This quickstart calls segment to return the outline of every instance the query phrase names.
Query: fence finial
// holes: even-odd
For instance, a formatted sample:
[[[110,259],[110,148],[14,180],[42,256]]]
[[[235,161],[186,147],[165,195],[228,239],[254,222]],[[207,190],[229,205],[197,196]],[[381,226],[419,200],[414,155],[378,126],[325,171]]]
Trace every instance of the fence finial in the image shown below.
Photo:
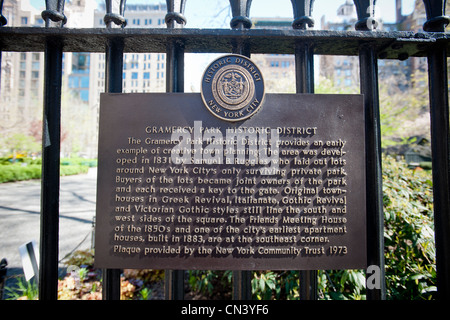
[[[46,0],[46,10],[42,11],[41,15],[42,17],[45,21],[46,27],[54,26],[55,27],[62,27],[65,23],[66,25],[67,20],[66,16],[64,14],[64,8],[65,0]],[[51,25],[51,21],[55,23],[56,24]]]
[[[2,14],[3,4],[4,0],[0,0],[0,27],[1,27],[7,24],[7,20]]]
[[[104,22],[108,28],[112,28],[114,22],[114,24],[123,28],[127,25],[126,21],[124,17],[125,10],[126,0],[105,0],[106,4],[106,13],[104,17]]]
[[[423,0],[425,6],[427,19],[423,26],[423,30],[429,32],[444,32],[446,27],[450,22],[450,18],[445,15],[446,0]]]
[[[251,4],[251,0],[230,0],[230,3],[233,17],[230,23],[231,28],[236,29],[244,28],[246,29],[250,29],[252,25],[252,21],[249,18],[250,8]]]
[[[373,31],[378,27],[378,23],[375,19],[375,4],[376,0],[354,0],[354,5],[355,3],[358,19],[355,25],[355,30],[368,31]]]
[[[311,16],[314,0],[291,0],[293,8],[294,16],[294,20],[292,24],[293,29],[297,29],[306,30],[313,27],[315,23]]]
[[[186,0],[166,0],[167,8],[167,13],[165,17],[165,21],[167,25],[167,27],[174,28],[175,26],[175,22],[183,26],[185,25],[187,21],[184,15],[185,6]]]

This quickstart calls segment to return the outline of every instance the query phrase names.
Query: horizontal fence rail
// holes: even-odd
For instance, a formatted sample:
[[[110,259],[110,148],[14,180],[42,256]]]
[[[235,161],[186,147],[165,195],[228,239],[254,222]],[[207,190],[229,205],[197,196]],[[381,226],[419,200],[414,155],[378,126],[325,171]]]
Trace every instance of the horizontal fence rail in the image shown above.
[[[245,40],[253,53],[295,54],[295,43],[299,41],[314,42],[314,54],[321,55],[349,55],[358,56],[361,43],[371,43],[377,51],[379,59],[404,59],[408,57],[426,57],[429,45],[438,42],[443,42],[448,49],[450,45],[450,33],[418,33],[407,31],[386,32],[382,31],[368,32],[363,31],[293,30],[253,29],[245,30],[211,29],[170,29],[154,28],[144,29],[140,28],[110,29],[89,28],[83,29],[69,29],[65,28],[53,29],[22,27],[1,27],[0,32],[0,46],[3,51],[45,51],[45,40],[49,37],[60,37],[63,43],[63,50],[69,52],[104,52],[106,47],[106,41],[111,38],[122,38],[124,43],[124,52],[144,53],[149,52],[166,52],[166,42],[176,40],[181,41],[184,46],[185,53],[224,53],[231,52],[233,43],[237,40]]]
[[[450,295],[450,196],[448,87],[447,70],[447,60],[450,50],[450,34],[444,32],[449,20],[445,15],[446,1],[424,0],[427,18],[423,28],[425,32],[402,31],[377,31],[374,8],[375,0],[354,0],[358,18],[353,31],[314,30],[314,21],[311,17],[314,0],[292,0],[293,15],[292,30],[260,29],[251,29],[252,24],[249,18],[251,0],[230,0],[233,17],[230,22],[231,29],[194,29],[185,27],[184,0],[167,0],[166,28],[126,28],[125,0],[106,0],[105,28],[93,28],[77,29],[64,27],[67,20],[64,14],[64,0],[46,0],[46,10],[42,12],[46,27],[8,27],[2,12],[3,0],[0,0],[0,62],[2,51],[19,52],[46,52],[43,145],[43,165],[41,219],[40,299],[53,300],[57,298],[58,225],[59,182],[60,120],[62,52],[81,52],[106,53],[106,92],[122,92],[122,69],[124,53],[167,53],[166,75],[166,92],[184,92],[184,54],[189,53],[238,53],[248,56],[252,54],[295,54],[296,72],[296,92],[301,93],[314,93],[314,55],[328,55],[359,56],[360,66],[361,92],[364,96],[366,140],[367,182],[367,207],[368,265],[379,265],[384,271],[383,250],[383,231],[380,124],[377,67],[377,59],[392,59],[405,60],[410,57],[427,57],[429,72],[430,102],[436,242],[439,297],[449,299]],[[183,299],[184,270],[167,270],[166,275],[166,299]],[[115,300],[120,299],[120,270],[104,270],[104,299]],[[234,272],[234,299],[251,299],[250,271]],[[316,299],[317,288],[315,271],[301,273],[301,299]],[[378,289],[368,291],[368,299],[385,299],[385,285]]]

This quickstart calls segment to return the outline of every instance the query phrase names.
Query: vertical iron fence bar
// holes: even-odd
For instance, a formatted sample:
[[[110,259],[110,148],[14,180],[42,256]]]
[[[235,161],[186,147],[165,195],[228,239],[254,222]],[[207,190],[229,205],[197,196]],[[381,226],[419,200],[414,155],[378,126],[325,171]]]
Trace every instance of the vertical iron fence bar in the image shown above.
[[[42,145],[41,203],[40,224],[39,300],[57,300],[58,278],[59,232],[59,200],[60,178],[60,141],[61,119],[61,98],[63,47],[62,40],[56,37],[50,37],[46,39],[44,69],[44,95],[43,118]],[[55,1],[47,0],[46,5],[46,10],[41,14],[47,28],[52,27],[61,28],[67,20],[63,14],[64,6],[64,1]]]
[[[107,40],[105,56],[105,91],[108,93],[122,93],[123,69],[123,57],[124,47],[123,38],[111,38]],[[120,300],[120,281],[121,269],[103,269],[102,272],[102,300]],[[115,24],[116,26],[125,27],[126,22],[123,16],[125,7],[125,0],[106,0],[106,13],[104,19],[105,24],[107,28],[113,28]]]
[[[432,166],[433,186],[434,218],[436,253],[436,258],[438,297],[441,299],[449,299],[450,295],[450,219],[449,186],[450,178],[449,153],[450,149],[449,142],[449,124],[448,91],[446,44],[436,44],[429,48],[428,59],[429,86],[430,111],[432,146]]]
[[[296,93],[314,93],[314,49],[311,43],[302,41],[295,44],[295,61],[296,83]]]
[[[435,239],[438,298],[441,300],[448,300],[450,297],[450,185],[450,167],[449,163],[450,155],[448,84],[447,52],[446,44],[438,42],[428,48],[428,70],[429,90],[430,112],[431,134],[432,154],[432,165]],[[450,19],[445,16],[445,7],[446,1],[424,1],[426,7],[427,19],[423,27],[425,31],[432,32],[445,32],[445,26],[449,23]]]
[[[295,42],[295,67],[296,89],[296,93],[314,93],[314,47],[310,42],[300,41]],[[291,0],[293,6],[294,18],[292,25],[293,29],[306,30],[314,26],[314,21],[311,17],[314,0]],[[318,274],[316,270],[302,270],[299,274],[299,295],[301,300],[317,300],[317,280]]]
[[[361,46],[359,55],[360,63],[360,89],[364,97],[366,156],[366,185],[367,231],[366,235],[367,241],[367,264],[379,266],[380,272],[380,288],[367,289],[367,300],[384,300],[386,291],[384,257],[384,225],[382,193],[382,170],[381,147],[380,114],[379,105],[377,56],[374,48],[368,44]]]
[[[384,257],[384,223],[383,208],[382,175],[381,141],[380,118],[378,83],[378,63],[376,50],[373,45],[369,43],[361,44],[359,51],[360,79],[360,90],[364,97],[365,127],[366,177],[366,219],[367,230],[366,234],[367,240],[367,264],[379,266],[380,274],[380,288],[367,288],[366,294],[368,300],[385,300],[386,296],[386,291]],[[355,30],[371,31],[378,25],[373,18],[374,14],[374,6],[375,0],[354,0],[357,9],[358,21],[355,26]]]
[[[106,92],[111,93],[118,93],[122,92],[123,57],[123,39],[119,38],[111,38],[113,39],[108,39],[105,57],[105,76],[106,80],[105,87]],[[104,269],[102,272],[103,281],[102,290],[102,300],[120,300],[120,279],[121,269]]]
[[[180,42],[176,40],[172,40],[167,42],[166,57],[166,92],[184,92],[184,45]],[[165,298],[168,300],[184,300],[184,270],[165,270]],[[183,26],[186,22],[186,19],[183,14],[184,12],[185,0],[166,0],[168,13],[166,15],[165,20],[168,29],[172,29]]]
[[[251,4],[251,0],[230,0],[230,4],[233,17],[230,23],[231,28],[239,30],[250,29],[252,25],[252,21],[248,18]],[[233,277],[232,296],[234,300],[251,300],[252,298],[251,282],[252,278],[252,272],[245,270],[243,271],[233,271]],[[242,39],[238,39],[232,42],[232,53],[250,57],[251,53],[248,43]]]
[[[252,21],[248,18],[251,4],[252,0],[230,0],[230,4],[232,12],[233,17],[230,23],[230,28],[240,30],[250,29],[252,25]],[[251,53],[248,43],[245,39],[233,39],[232,44],[232,53],[250,57]]]
[[[45,51],[44,100],[43,123],[42,153],[41,198],[40,237],[40,261],[39,276],[40,280],[39,291],[39,299],[44,300],[57,300],[59,233],[59,198],[60,176],[60,152],[61,98],[62,68],[62,42],[58,39],[47,39]]]
[[[166,92],[184,92],[184,44],[176,40],[175,40],[167,42],[166,61],[166,72],[167,76],[166,81]]]
[[[233,271],[233,275],[232,296],[233,300],[251,300],[252,298],[251,282],[252,278],[252,272],[247,270],[243,271]]]

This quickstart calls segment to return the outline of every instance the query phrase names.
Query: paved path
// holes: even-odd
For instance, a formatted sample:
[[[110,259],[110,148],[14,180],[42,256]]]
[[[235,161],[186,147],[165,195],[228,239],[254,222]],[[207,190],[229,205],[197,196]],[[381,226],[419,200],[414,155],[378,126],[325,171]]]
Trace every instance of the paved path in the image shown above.
[[[23,244],[35,240],[39,247],[40,233],[40,190],[41,184],[40,180],[26,181],[0,184],[0,258],[8,259],[8,268],[23,268],[18,248]],[[59,243],[60,249],[59,256],[60,260],[81,243],[79,249],[89,249],[91,245],[92,222],[95,215],[96,187],[96,168],[91,168],[88,174],[61,177],[60,198],[60,210]]]

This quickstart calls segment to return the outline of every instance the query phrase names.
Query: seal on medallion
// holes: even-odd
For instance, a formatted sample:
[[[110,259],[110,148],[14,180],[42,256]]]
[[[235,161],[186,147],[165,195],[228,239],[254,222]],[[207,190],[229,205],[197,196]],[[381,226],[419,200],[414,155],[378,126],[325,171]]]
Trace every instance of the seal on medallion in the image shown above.
[[[246,119],[254,115],[260,108],[264,99],[264,83],[262,75],[257,66],[248,58],[244,56],[234,54],[220,57],[211,63],[204,72],[201,85],[201,95],[206,108],[215,116],[223,120],[234,122]]]

